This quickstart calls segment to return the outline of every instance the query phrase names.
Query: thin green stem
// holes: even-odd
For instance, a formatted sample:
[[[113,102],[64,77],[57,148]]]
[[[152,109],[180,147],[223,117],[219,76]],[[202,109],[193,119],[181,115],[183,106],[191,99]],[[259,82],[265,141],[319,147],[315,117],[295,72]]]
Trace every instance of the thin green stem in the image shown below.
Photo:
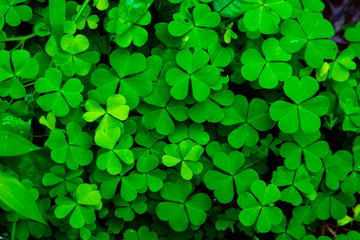
[[[258,163],[265,160],[267,157],[263,157],[261,158],[260,158],[253,162],[248,164],[241,169],[245,169],[257,164]]]
[[[12,225],[11,236],[11,240],[15,240],[16,238],[16,222],[17,224],[16,220],[15,223],[14,221]]]
[[[85,0],[80,9],[75,17],[74,21],[76,24],[76,22],[84,10],[86,6],[87,6],[90,1],[91,0]]]
[[[34,85],[35,81],[29,83],[25,85],[24,86],[24,87],[28,87],[29,86]]]
[[[3,42],[16,41],[25,41],[34,37],[38,35],[35,33],[33,33],[25,36],[15,37],[7,38],[4,40],[3,41]]]

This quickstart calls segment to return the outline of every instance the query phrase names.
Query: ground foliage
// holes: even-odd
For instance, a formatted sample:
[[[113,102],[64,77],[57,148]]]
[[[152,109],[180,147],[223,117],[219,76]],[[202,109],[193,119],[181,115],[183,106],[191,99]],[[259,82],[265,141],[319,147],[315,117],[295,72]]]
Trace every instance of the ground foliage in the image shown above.
[[[82,1],[50,0],[0,0],[0,213],[0,227],[4,239],[15,240],[39,239],[130,240],[195,239],[360,240],[357,224],[360,220],[360,87],[359,83],[360,23],[344,23],[340,38],[337,23],[344,9],[328,20],[324,18],[335,5],[331,1],[309,0],[86,0]]]

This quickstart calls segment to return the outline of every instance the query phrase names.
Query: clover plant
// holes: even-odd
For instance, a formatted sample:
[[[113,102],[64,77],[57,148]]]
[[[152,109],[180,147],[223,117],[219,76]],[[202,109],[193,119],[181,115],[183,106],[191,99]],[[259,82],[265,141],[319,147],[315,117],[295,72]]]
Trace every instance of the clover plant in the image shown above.
[[[340,34],[334,27],[334,18],[328,19],[326,13],[332,5],[323,0],[67,0],[0,0],[0,239],[13,240],[47,239],[66,240],[166,240],[236,239],[267,240],[360,240],[360,80],[360,23],[344,22]],[[343,34],[341,46],[334,41],[341,38]]]

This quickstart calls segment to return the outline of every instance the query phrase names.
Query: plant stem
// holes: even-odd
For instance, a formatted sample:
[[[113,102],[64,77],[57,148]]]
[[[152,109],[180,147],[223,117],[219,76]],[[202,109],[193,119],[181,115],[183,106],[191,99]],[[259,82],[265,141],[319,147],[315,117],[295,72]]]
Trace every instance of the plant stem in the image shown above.
[[[3,41],[3,42],[14,41],[25,41],[34,37],[38,35],[35,33],[33,33],[25,36],[17,37],[7,38],[4,40]]]
[[[15,223],[14,221],[12,225],[11,236],[11,240],[15,240],[16,238],[16,225],[17,221],[15,221]]]
[[[257,164],[258,163],[266,159],[266,157],[261,157],[263,158],[260,158],[253,162],[248,164],[241,169],[245,169]]]
[[[35,81],[29,83],[25,85],[24,86],[24,87],[28,87],[29,86],[34,85]]]
[[[74,21],[76,24],[76,22],[84,10],[86,6],[87,6],[90,1],[91,0],[85,0],[80,9],[75,17]]]

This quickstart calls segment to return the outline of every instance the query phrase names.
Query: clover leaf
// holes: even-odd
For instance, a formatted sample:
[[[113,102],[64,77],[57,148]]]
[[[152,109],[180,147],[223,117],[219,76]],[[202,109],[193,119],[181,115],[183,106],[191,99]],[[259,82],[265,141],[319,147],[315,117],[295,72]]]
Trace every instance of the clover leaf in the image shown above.
[[[224,113],[225,117],[220,123],[226,126],[235,125],[235,129],[228,135],[228,141],[231,146],[235,148],[240,148],[245,145],[251,147],[257,144],[259,140],[259,135],[257,131],[265,131],[271,129],[273,126],[273,122],[270,118],[269,114],[267,113],[268,109],[267,103],[261,99],[257,98],[252,99],[249,104],[247,98],[241,95],[236,95],[234,103],[229,107],[224,108]]]
[[[133,229],[127,229],[124,233],[124,240],[158,240],[158,236],[157,233],[149,230],[149,227],[144,225],[145,226],[141,226],[137,231]]]
[[[129,107],[126,103],[126,99],[122,95],[114,94],[108,97],[105,111],[98,103],[93,100],[89,99],[85,104],[85,109],[88,111],[83,115],[83,119],[88,122],[93,122],[102,117],[99,124],[97,128],[97,133],[101,132],[108,131],[107,129],[119,127],[123,128],[122,122],[120,121],[125,121],[128,117],[129,111]],[[101,141],[101,136],[100,138],[95,136],[95,138]],[[103,134],[102,136],[107,137]]]
[[[183,100],[188,96],[189,88],[191,82],[191,91],[193,96],[197,101],[201,102],[205,100],[210,96],[211,88],[217,84],[219,80],[219,73],[216,67],[212,65],[208,65],[209,60],[209,56],[206,51],[196,48],[193,54],[190,50],[183,50],[179,52],[176,56],[176,62],[180,68],[171,68],[166,74],[166,82],[172,87],[170,92],[173,97],[177,100]]]
[[[280,46],[289,53],[294,53],[299,51],[305,47],[305,60],[308,65],[313,68],[320,68],[324,61],[324,59],[334,59],[337,53],[337,47],[336,43],[328,39],[335,35],[334,29],[329,21],[323,18],[321,14],[307,11],[297,17],[297,20],[291,19],[284,21],[281,26],[281,34],[285,36],[280,41]]]
[[[37,103],[43,110],[48,112],[52,111],[54,115],[58,117],[62,117],[66,116],[69,112],[70,108],[77,108],[80,104],[83,99],[81,93],[84,89],[84,86],[79,79],[75,78],[69,78],[63,85],[62,75],[61,71],[54,68],[50,68],[45,71],[45,76],[37,79],[35,83],[35,87],[36,91],[44,94],[37,98]]]
[[[346,178],[342,181],[341,186],[341,190],[345,193],[353,194],[357,192],[359,193],[360,191],[360,180],[359,182],[360,176],[360,154],[359,150],[354,150],[353,155],[353,157],[343,158],[343,162],[342,162],[345,169],[351,169],[350,173],[347,174]]]
[[[4,50],[0,50],[0,63],[1,61],[0,70],[0,97],[6,97],[10,95],[11,98],[16,99],[22,98],[26,96],[26,91],[23,83],[23,79],[35,79],[39,71],[39,65],[36,59],[32,58],[30,54],[27,50],[15,50],[11,52]]]
[[[91,7],[87,5],[86,5],[76,21],[77,29],[82,30],[85,28],[86,24],[87,24],[90,29],[95,29],[98,27],[99,17],[96,15],[90,15],[91,13]],[[77,6],[78,15],[81,10],[81,6]],[[74,18],[76,17],[75,15]],[[74,20],[75,22],[75,19]]]
[[[278,234],[275,240],[280,240],[297,239],[301,239],[306,235],[306,231],[304,226],[303,226],[300,218],[294,217],[287,221],[286,216],[284,216],[283,219],[279,225],[274,225],[271,230],[273,232]]]
[[[251,185],[251,192],[244,192],[239,194],[237,201],[238,204],[242,209],[239,215],[240,222],[246,226],[250,226],[254,225],[255,229],[261,233],[265,233],[270,231],[272,225],[277,225],[281,223],[283,216],[283,214],[280,208],[274,206],[274,203],[280,199],[281,195],[279,189],[275,185],[271,184],[267,185],[264,181],[260,180],[255,180]]]
[[[87,51],[90,45],[89,41],[85,35],[77,34],[76,36],[69,34],[62,36],[60,43],[62,49],[64,53],[59,52],[53,56],[54,62],[66,76],[71,77],[75,75],[83,76],[87,75],[90,71],[92,64],[96,64],[100,60],[100,56],[98,52],[94,51]]]
[[[289,0],[287,1],[291,4],[292,8],[293,9],[291,18],[296,18],[305,11],[316,12],[321,12],[324,10],[325,6],[325,4],[320,0]]]
[[[358,85],[355,90],[351,87],[342,87],[339,93],[339,105],[343,111],[344,113],[344,118],[342,126],[342,130],[345,131],[352,131],[356,132],[360,127],[360,123],[358,119],[360,112],[359,95],[360,97],[360,88]]]
[[[97,205],[101,204],[101,200],[102,198],[99,190],[95,190],[93,185],[87,184],[82,184],[77,187],[74,198],[73,199],[63,196],[57,197],[55,201],[57,205],[54,212],[57,218],[62,219],[66,217],[70,214],[69,223],[74,228],[80,228],[87,224],[92,224],[96,221],[96,216],[94,210]]]
[[[147,198],[143,195],[138,196],[134,201],[130,202],[128,202],[124,200],[119,196],[121,195],[116,195],[113,200],[114,204],[116,207],[114,214],[117,218],[123,219],[125,221],[133,221],[135,217],[135,214],[144,214],[146,211],[148,207],[146,203]]]
[[[281,191],[281,200],[292,204],[295,206],[299,206],[303,201],[302,194],[309,197],[313,200],[316,196],[316,193],[312,184],[311,184],[309,172],[304,165],[301,165],[296,171],[290,170],[283,166],[278,167],[273,173],[272,183],[278,187],[282,187],[286,186],[286,188]]]
[[[339,55],[334,61],[330,63],[330,67],[329,78],[331,78],[336,81],[342,82],[347,80],[349,78],[350,74],[350,70],[355,70],[356,68],[356,63],[352,61],[354,59],[356,55],[354,51],[350,48],[347,48],[339,54]]]
[[[241,193],[249,191],[252,183],[260,178],[256,171],[252,169],[248,169],[244,168],[245,159],[243,154],[237,151],[233,151],[228,154],[221,152],[216,153],[213,159],[214,165],[222,171],[214,170],[210,170],[205,174],[204,178],[204,182],[208,189],[215,190],[214,195],[219,202],[223,204],[230,203],[233,199],[235,194],[234,187],[234,181],[235,183],[236,193],[240,194]]]
[[[332,190],[338,190],[340,187],[340,182],[344,180],[351,169],[346,169],[344,162],[346,161],[348,162],[352,157],[350,153],[347,151],[343,150],[341,151],[337,151],[333,156],[331,152],[323,159],[325,170],[325,183],[328,188]]]
[[[178,143],[186,139],[190,139],[201,145],[205,145],[209,142],[210,138],[209,134],[204,130],[204,126],[199,124],[194,123],[189,126],[189,127],[185,124],[180,124],[176,126],[174,133],[170,134],[168,137],[170,142],[173,143]]]
[[[22,21],[27,22],[31,20],[33,15],[32,8],[27,5],[20,5],[18,4],[26,2],[26,0],[16,0],[18,1],[10,0],[0,0],[0,15],[4,16],[5,18],[6,23],[10,25],[8,26],[16,27],[20,25]]]
[[[83,182],[82,178],[80,177],[84,171],[84,169],[83,168],[79,168],[75,171],[71,170],[67,172],[66,171],[64,167],[60,165],[56,165],[51,168],[49,173],[45,173],[43,177],[42,178],[42,182],[44,186],[48,187],[52,187],[52,188],[49,193],[50,197],[54,198],[57,196],[64,196],[75,191],[78,185],[82,184]]]
[[[211,8],[205,4],[198,4],[193,10],[192,15],[187,11],[181,11],[173,15],[174,21],[171,21],[168,26],[169,32],[172,36],[176,37],[180,37],[183,39],[182,48],[187,49],[192,48],[190,47],[207,49],[211,43],[216,43],[219,38],[217,32],[211,28],[215,28],[221,23],[221,18],[219,14],[215,12],[211,12]]]
[[[118,7],[112,7],[108,13],[109,20],[105,24],[105,29],[110,33],[116,33],[113,40],[121,47],[127,47],[133,42],[135,46],[139,47],[144,45],[148,39],[148,35],[147,31],[143,28],[141,26],[150,24],[151,18],[151,14],[147,10],[150,6],[154,0],[138,1],[140,0],[120,0],[118,6]]]
[[[279,41],[275,38],[268,38],[263,42],[262,46],[262,50],[265,58],[260,54],[258,50],[252,48],[248,49],[243,53],[241,57],[241,62],[245,65],[241,68],[241,72],[245,79],[252,81],[259,79],[259,83],[261,87],[268,89],[275,88],[278,84],[279,81],[285,81],[289,79],[292,75],[292,69],[290,65],[284,62],[291,60],[291,55],[282,50],[279,45]]]
[[[329,101],[327,97],[320,95],[313,97],[319,89],[319,83],[312,77],[307,76],[300,79],[293,77],[286,81],[284,85],[284,92],[295,104],[279,100],[271,104],[269,112],[271,117],[274,121],[278,121],[278,125],[281,131],[288,134],[296,132],[300,127],[305,133],[313,133],[319,130],[321,122],[319,117],[325,115],[329,108]]]
[[[129,135],[123,135],[120,139],[120,128],[117,127],[113,128],[105,128],[104,131],[99,131],[95,136],[95,143],[103,149],[99,151],[96,163],[98,169],[103,170],[107,170],[109,174],[115,175],[121,173],[122,169],[122,162],[126,164],[131,164],[135,161],[133,153],[130,149],[133,144],[133,138]],[[106,149],[108,151],[102,151]]]
[[[204,193],[200,193],[194,194],[190,196],[193,191],[191,182],[182,179],[178,179],[176,183],[170,182],[166,182],[161,192],[161,196],[165,201],[160,202],[156,207],[156,213],[159,218],[163,221],[168,221],[171,228],[177,232],[181,232],[185,231],[188,227],[189,223],[196,225],[202,225],[206,221],[207,215],[205,211],[209,210],[212,204],[209,196]]]
[[[94,71],[91,76],[91,83],[97,87],[97,89],[105,99],[114,93],[123,95],[126,99],[130,109],[134,109],[139,103],[139,97],[143,97],[149,95],[152,90],[152,80],[145,76],[141,76],[139,73],[143,72],[147,67],[147,61],[143,54],[137,53],[130,54],[126,49],[117,49],[111,53],[109,59],[112,69],[108,70],[103,68],[99,68]]]
[[[182,141],[178,144],[170,144],[166,146],[164,150],[165,154],[162,158],[163,164],[168,167],[173,167],[177,165],[181,162],[181,176],[186,180],[192,179],[194,174],[196,175],[201,173],[203,169],[203,164],[199,160],[204,151],[204,149],[201,145],[197,144],[191,140],[187,139]]]
[[[360,33],[359,35],[360,29],[360,23],[357,23],[355,26],[350,28],[346,29],[344,36],[346,40],[352,43],[353,44],[350,44],[349,48],[353,49],[358,57],[360,56]]]
[[[331,217],[337,220],[341,219],[346,216],[347,211],[347,207],[349,207],[354,206],[355,202],[355,198],[353,195],[342,193],[338,194],[319,192],[316,199],[311,203],[312,207],[315,209],[316,217],[322,220],[327,220]]]
[[[92,144],[92,140],[91,136],[87,133],[82,131],[82,129],[80,125],[74,122],[70,122],[70,123],[66,125],[66,134],[59,129],[52,130],[48,139],[45,144],[51,149],[51,157],[56,163],[61,164],[66,163],[67,167],[72,170],[77,170],[81,166],[85,166],[90,164],[93,158],[93,154],[90,148]]]
[[[320,130],[310,134],[305,133],[301,130],[299,130],[291,136],[295,139],[295,142],[286,142],[281,146],[280,151],[281,156],[285,158],[284,164],[288,169],[292,170],[296,170],[300,165],[303,158],[305,159],[305,164],[307,168],[312,172],[319,172],[323,165],[321,158],[323,158],[328,155],[329,150],[329,146],[327,142],[322,140],[318,141],[321,135]]]

